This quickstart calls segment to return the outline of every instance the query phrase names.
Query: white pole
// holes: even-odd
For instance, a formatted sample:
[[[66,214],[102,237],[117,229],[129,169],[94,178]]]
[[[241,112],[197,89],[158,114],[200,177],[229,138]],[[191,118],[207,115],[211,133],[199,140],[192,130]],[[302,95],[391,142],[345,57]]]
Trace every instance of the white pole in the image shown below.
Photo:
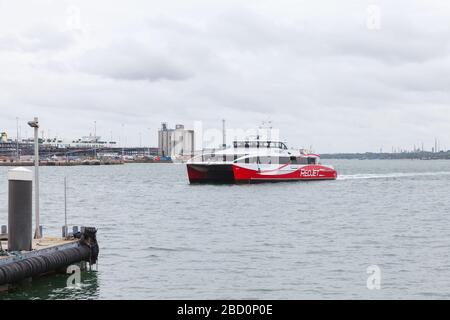
[[[19,119],[20,118],[16,117],[16,161],[19,161],[19,124],[18,126]]]
[[[97,159],[97,128],[96,121],[94,121],[94,158]]]
[[[148,156],[150,156],[150,147],[151,143],[149,143],[148,146]],[[149,137],[150,139],[151,132],[151,128],[147,128],[149,131]]]
[[[122,144],[121,142],[122,146],[122,161],[124,158],[124,146],[125,142],[124,133],[124,124],[122,124]]]
[[[35,143],[34,147],[35,159],[35,225],[36,223],[35,230],[35,239],[37,239],[41,238],[40,228],[39,211],[39,145],[38,130],[39,128],[38,123],[38,119],[36,116],[33,121],[37,124],[34,128],[34,137]]]
[[[223,141],[222,145],[223,149],[226,149],[226,134],[225,119],[223,119],[222,122],[222,127]]]
[[[67,216],[67,177],[64,177],[64,208],[65,220],[65,224],[66,236],[68,233]]]

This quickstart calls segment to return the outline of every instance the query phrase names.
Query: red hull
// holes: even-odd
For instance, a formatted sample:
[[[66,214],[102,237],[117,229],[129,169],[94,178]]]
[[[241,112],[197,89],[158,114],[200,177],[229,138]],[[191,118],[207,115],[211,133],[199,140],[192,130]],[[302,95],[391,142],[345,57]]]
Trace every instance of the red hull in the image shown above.
[[[235,183],[232,166],[231,164],[227,165],[222,164],[216,165],[187,164],[188,175],[190,183]]]
[[[257,182],[292,181],[329,180],[333,180],[337,179],[337,171],[331,168],[319,165],[309,165],[288,173],[284,173],[280,174],[278,170],[266,171],[258,171],[234,165],[233,166],[234,177],[236,182]]]

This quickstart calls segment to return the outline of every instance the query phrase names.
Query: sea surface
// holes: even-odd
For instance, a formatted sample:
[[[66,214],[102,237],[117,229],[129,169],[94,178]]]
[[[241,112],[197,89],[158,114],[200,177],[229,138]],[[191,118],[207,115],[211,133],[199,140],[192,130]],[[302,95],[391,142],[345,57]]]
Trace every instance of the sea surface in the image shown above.
[[[0,299],[285,299],[450,299],[450,161],[377,160],[371,161],[349,160],[323,160],[335,166],[339,173],[339,179],[335,181],[274,183],[250,185],[189,185],[184,164],[132,164],[113,166],[41,167],[41,222],[47,235],[59,236],[64,220],[64,177],[68,178],[68,215],[69,225],[97,226],[100,249],[98,271],[82,272],[80,287],[66,287],[67,275],[46,276],[7,294],[0,294]],[[0,167],[0,224],[7,224],[7,166]],[[373,275],[367,273],[368,269],[380,271]]]

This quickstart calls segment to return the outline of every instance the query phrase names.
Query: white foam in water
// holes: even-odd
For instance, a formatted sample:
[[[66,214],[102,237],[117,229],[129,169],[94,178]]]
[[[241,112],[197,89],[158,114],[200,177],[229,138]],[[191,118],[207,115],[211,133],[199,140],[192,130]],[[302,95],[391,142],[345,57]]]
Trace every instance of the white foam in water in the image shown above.
[[[365,179],[373,179],[396,178],[410,177],[429,176],[433,176],[450,175],[450,172],[416,172],[412,173],[396,173],[374,174],[365,174],[343,175],[338,175],[338,180],[344,180]]]

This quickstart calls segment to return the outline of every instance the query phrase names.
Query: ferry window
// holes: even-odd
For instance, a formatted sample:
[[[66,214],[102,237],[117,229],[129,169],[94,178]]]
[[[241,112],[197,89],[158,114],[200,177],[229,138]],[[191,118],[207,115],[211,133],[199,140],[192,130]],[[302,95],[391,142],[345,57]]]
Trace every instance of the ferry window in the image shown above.
[[[291,163],[293,164],[297,164],[297,158],[295,156],[291,156],[290,159]]]
[[[249,143],[247,142],[245,142],[245,148],[249,148]]]
[[[222,156],[224,162],[232,162],[233,160],[233,155],[230,154],[226,154]]]
[[[238,147],[238,145],[236,141],[234,142],[233,143],[233,147],[236,148]]]
[[[308,164],[308,158],[302,157],[298,159],[298,163],[301,164]]]
[[[270,147],[273,148],[279,148],[279,144],[276,142],[270,142]]]
[[[244,155],[240,155],[241,158],[236,161],[238,163],[249,163],[250,161],[248,156],[246,155],[245,154],[245,159],[244,157],[243,159]]]
[[[272,162],[272,161],[271,157],[259,157],[260,159],[260,163],[263,164],[271,164]]]
[[[268,143],[263,141],[260,141],[258,142],[259,148],[266,148],[268,147]]]
[[[237,154],[234,154],[233,158],[235,159],[233,160],[237,160]]]
[[[315,164],[316,162],[316,158],[310,157],[308,157],[308,164]]]
[[[245,163],[253,163],[251,164],[256,163],[261,163],[257,161],[260,161],[259,157],[250,157],[245,160],[247,160],[249,161]]]
[[[279,157],[279,164],[286,164],[290,162],[290,158],[288,157]]]

